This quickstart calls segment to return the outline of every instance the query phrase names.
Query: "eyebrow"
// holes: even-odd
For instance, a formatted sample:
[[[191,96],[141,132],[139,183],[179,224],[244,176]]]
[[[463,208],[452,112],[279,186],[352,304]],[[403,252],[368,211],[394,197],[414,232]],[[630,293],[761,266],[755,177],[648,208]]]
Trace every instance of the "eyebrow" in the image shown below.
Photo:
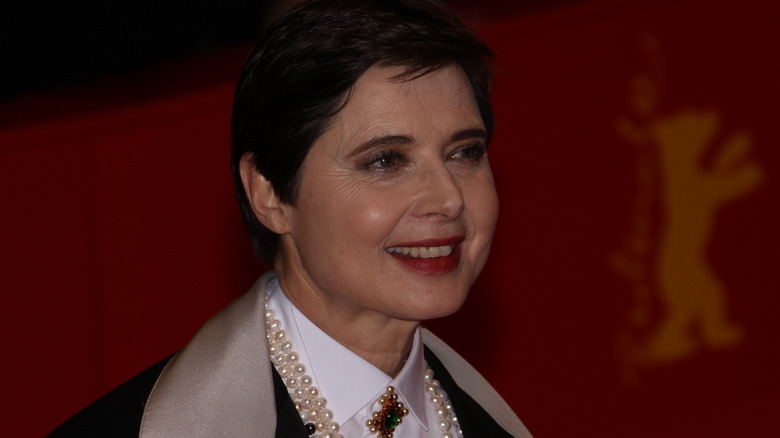
[[[411,145],[414,141],[414,137],[405,135],[381,135],[370,139],[357,147],[349,153],[349,157],[355,156],[369,150],[390,146],[401,145]],[[487,134],[485,130],[481,128],[472,128],[461,130],[456,132],[450,137],[449,142],[452,143],[471,138],[479,138],[483,140],[487,140]]]
[[[451,143],[471,138],[479,138],[483,140],[487,140],[487,133],[485,129],[479,128],[472,128],[459,131],[453,134],[450,139]]]

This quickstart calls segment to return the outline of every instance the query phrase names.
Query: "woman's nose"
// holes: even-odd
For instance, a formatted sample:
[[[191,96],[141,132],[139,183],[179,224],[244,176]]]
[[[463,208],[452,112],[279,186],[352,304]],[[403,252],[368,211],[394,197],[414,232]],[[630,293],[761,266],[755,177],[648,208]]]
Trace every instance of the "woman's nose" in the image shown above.
[[[448,168],[445,163],[439,163],[421,168],[412,188],[416,193],[416,199],[413,214],[419,217],[436,217],[444,219],[453,219],[459,217],[465,206],[463,194],[461,187],[462,182]]]

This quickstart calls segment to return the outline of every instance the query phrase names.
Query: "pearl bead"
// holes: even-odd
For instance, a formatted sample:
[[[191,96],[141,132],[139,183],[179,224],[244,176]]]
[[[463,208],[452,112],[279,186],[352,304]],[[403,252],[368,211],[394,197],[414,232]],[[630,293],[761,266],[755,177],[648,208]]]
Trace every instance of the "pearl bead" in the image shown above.
[[[320,397],[320,390],[313,385],[313,378],[305,373],[306,367],[299,362],[300,358],[297,352],[292,351],[293,346],[279,320],[274,318],[274,311],[269,307],[266,295],[265,311],[269,357],[287,386],[294,401],[295,406],[307,428],[311,427],[310,433],[320,432],[313,437],[322,438],[346,438],[339,433],[340,427],[334,420],[334,414],[330,409],[326,409],[327,401],[324,397]],[[463,434],[452,406],[440,384],[434,377],[434,373],[427,365],[424,372],[425,390],[438,418],[437,426],[444,438],[463,438]],[[379,403],[396,402],[403,416],[408,415],[409,409],[399,399],[394,387],[388,385],[385,396],[380,397]],[[379,429],[374,423],[382,415],[378,412],[373,412],[372,416],[375,420],[368,419],[365,424],[371,433],[376,433]]]

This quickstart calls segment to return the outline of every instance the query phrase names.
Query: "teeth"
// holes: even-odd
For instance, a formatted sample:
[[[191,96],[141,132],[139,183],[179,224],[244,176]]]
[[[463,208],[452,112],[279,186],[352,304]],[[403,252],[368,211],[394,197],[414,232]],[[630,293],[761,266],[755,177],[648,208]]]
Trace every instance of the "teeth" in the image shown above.
[[[390,253],[396,253],[406,255],[417,258],[426,258],[445,257],[451,255],[454,249],[454,245],[448,245],[446,246],[424,247],[392,247],[386,250]]]

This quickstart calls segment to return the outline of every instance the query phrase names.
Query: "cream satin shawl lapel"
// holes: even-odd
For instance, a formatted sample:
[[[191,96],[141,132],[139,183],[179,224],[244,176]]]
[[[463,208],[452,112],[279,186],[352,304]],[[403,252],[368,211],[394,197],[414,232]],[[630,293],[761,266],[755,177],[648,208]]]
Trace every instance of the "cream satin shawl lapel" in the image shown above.
[[[231,437],[274,438],[276,422],[275,402],[270,360],[268,360],[264,317],[264,294],[272,272],[268,272],[259,279],[248,293],[243,295],[209,320],[186,346],[172,358],[160,376],[148,400],[142,420],[140,438],[197,438]]]
[[[520,438],[532,438],[530,433],[515,413],[491,385],[464,359],[439,338],[424,328],[422,332],[424,343],[436,356],[440,360],[457,384],[477,402],[497,423],[514,436]]]

